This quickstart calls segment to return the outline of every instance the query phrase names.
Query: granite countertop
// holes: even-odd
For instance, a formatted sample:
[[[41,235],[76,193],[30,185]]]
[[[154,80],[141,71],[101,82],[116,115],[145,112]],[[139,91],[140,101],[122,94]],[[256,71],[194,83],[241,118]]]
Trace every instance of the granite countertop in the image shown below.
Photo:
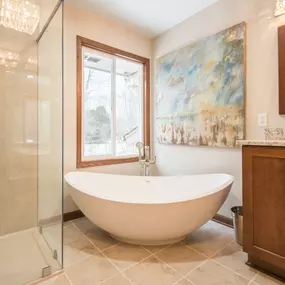
[[[285,147],[285,140],[238,140],[237,143],[238,146],[268,146],[281,147]]]

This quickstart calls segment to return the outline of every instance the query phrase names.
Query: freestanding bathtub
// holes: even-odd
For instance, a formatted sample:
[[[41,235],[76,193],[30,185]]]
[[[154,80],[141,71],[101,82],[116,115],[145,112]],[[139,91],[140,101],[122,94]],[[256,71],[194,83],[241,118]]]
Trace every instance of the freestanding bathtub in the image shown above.
[[[180,241],[189,233],[200,227],[213,217],[223,204],[227,197],[234,180],[232,176],[225,174],[214,174],[181,176],[149,177],[116,175],[87,172],[71,172],[65,175],[66,182],[71,186],[71,194],[76,204],[90,221],[104,230],[116,239],[128,243],[146,245],[158,245],[174,243]]]

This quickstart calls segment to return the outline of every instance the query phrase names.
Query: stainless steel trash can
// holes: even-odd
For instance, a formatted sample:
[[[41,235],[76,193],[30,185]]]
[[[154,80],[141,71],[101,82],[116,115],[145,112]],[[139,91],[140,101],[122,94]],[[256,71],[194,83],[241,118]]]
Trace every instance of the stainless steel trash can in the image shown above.
[[[240,245],[242,246],[243,244],[243,209],[241,206],[237,206],[232,208],[231,209],[233,219],[235,234],[236,242]]]

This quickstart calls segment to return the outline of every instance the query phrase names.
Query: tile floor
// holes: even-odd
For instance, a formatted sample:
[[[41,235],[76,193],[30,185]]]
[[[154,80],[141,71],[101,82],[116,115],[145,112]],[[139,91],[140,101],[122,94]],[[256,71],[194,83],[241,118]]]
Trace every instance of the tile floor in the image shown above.
[[[85,217],[65,224],[64,229],[64,244],[65,272],[58,276],[40,283],[40,285],[137,285],[262,285],[278,285],[285,284],[245,265],[246,256],[241,249],[233,240],[233,230],[211,221],[195,232],[189,235],[185,241],[171,246],[158,246],[154,247],[134,246],[115,241],[98,228],[90,223]]]

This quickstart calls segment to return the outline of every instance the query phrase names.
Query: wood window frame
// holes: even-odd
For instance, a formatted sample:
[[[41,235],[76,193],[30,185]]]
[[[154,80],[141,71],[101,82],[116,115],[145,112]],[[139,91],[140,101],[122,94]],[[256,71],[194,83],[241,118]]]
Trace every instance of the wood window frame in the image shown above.
[[[134,62],[143,64],[143,82],[144,80],[143,89],[143,136],[145,145],[150,145],[150,59],[139,56],[95,41],[79,36],[77,36],[77,155],[76,164],[77,168],[91,167],[116,164],[129,163],[138,161],[138,155],[136,156],[124,158],[116,157],[112,158],[89,161],[83,161],[82,156],[82,109],[82,99],[83,95],[82,84],[83,72],[82,49],[84,47],[90,48],[98,51],[113,55],[120,58],[127,59]]]

